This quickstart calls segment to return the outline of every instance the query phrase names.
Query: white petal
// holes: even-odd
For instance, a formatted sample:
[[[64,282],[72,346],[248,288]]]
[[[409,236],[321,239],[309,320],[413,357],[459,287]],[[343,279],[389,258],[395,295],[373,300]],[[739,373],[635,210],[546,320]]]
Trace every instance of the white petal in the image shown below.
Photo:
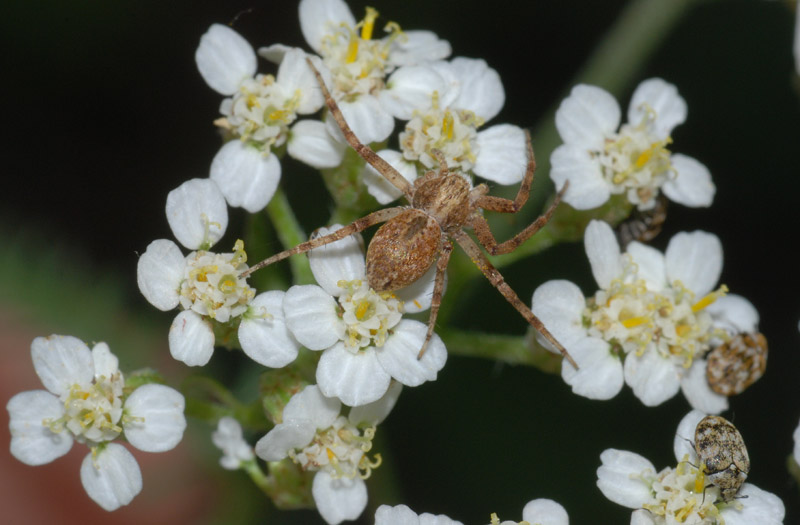
[[[365,164],[364,170],[362,172],[362,177],[369,193],[381,204],[387,204],[397,199],[403,195],[403,192],[397,188],[369,164]],[[413,182],[417,177],[417,168],[413,163],[406,161],[402,154],[396,150],[380,150],[376,153],[386,161],[400,173],[408,182]]]
[[[569,346],[575,341],[586,338],[586,331],[582,325],[582,314],[586,306],[586,301],[580,289],[574,284],[565,280],[551,280],[541,285],[535,290],[532,300],[532,311],[561,344]]]
[[[300,344],[312,350],[322,350],[328,348],[340,340],[340,332],[343,332],[342,321],[338,318],[336,310],[337,305],[336,300],[318,286],[312,285],[304,285],[300,286],[293,286],[286,292],[283,302],[284,317],[286,325]]]
[[[474,59],[462,57],[456,57],[449,62],[459,81],[460,87],[457,99],[450,104],[453,108],[470,110],[487,121],[493,118],[502,109],[505,99],[504,89],[499,74],[482,59]]]
[[[375,525],[419,525],[420,522],[419,517],[415,512],[405,505],[399,505],[392,507],[385,505],[381,505],[377,510],[375,516]]]
[[[315,475],[312,485],[312,494],[318,510],[323,518],[328,524],[335,525],[346,520],[355,520],[365,509],[367,502],[367,492],[365,482],[360,478],[339,478],[335,479],[325,471],[320,471]]]
[[[298,105],[296,111],[300,114],[314,113],[324,105],[324,97],[313,72],[306,61],[307,54],[299,48],[289,48],[284,54],[276,78],[277,83],[283,87],[287,93],[299,93]]]
[[[270,291],[258,295],[251,301],[249,308],[251,313],[243,318],[238,330],[238,338],[243,351],[249,357],[261,365],[273,368],[280,368],[294,361],[297,357],[300,345],[288,329],[285,322],[282,305],[285,293],[281,291]]]
[[[105,510],[112,511],[131,502],[132,500],[142,489],[142,478],[140,469],[133,455],[124,446],[114,443],[110,443],[97,454],[96,458],[92,459],[92,454],[88,454],[84,459],[81,466],[80,473],[82,483],[89,496]]]
[[[624,365],[625,382],[632,388],[635,395],[647,406],[656,406],[673,397],[678,391],[680,387],[680,382],[676,366],[667,359],[661,357],[652,351],[646,351],[640,358],[632,353],[627,355]]]
[[[341,402],[337,398],[324,396],[317,385],[308,385],[300,392],[292,396],[283,411],[282,418],[284,422],[296,419],[311,421],[317,429],[324,429],[330,427],[338,417],[341,409]]]
[[[602,464],[597,471],[597,486],[606,497],[613,502],[629,508],[638,508],[652,500],[649,488],[646,483],[634,476],[638,476],[645,473],[655,476],[656,472],[654,466],[645,458],[632,452],[613,449],[606,449],[600,456]]]
[[[371,95],[362,95],[353,101],[338,100],[338,104],[345,120],[360,142],[367,144],[386,140],[394,129],[394,118],[381,105],[377,98]],[[329,134],[341,142],[345,142],[344,136],[333,118],[329,114],[325,119]]]
[[[278,43],[277,43],[268,46],[257,48],[257,54],[273,64],[280,64],[283,60],[285,54],[289,52],[294,47]]]
[[[224,196],[214,181],[210,179],[191,179],[169,193],[166,206],[167,219],[174,236],[185,247],[194,250],[200,248],[206,241],[212,246],[220,239],[225,232],[228,221],[227,206]]]
[[[657,292],[663,290],[667,284],[665,265],[665,257],[661,252],[649,246],[633,241],[628,246],[626,250],[638,267],[637,278],[644,279],[649,289]]]
[[[780,498],[749,483],[744,483],[738,493],[736,501],[742,504],[742,509],[738,510],[733,505],[727,506],[720,511],[721,516],[725,521],[725,525],[782,525],[785,517],[785,506]]]
[[[51,393],[41,390],[18,393],[10,399],[7,405],[7,409],[9,413],[9,428],[11,436],[10,451],[13,456],[23,463],[33,466],[46,464],[66,454],[71,448],[73,441],[71,434],[66,430],[59,433],[54,433],[42,422],[47,419],[57,420],[64,415],[64,404]]]
[[[723,257],[722,246],[719,239],[716,235],[701,231],[690,232],[682,232],[673,236],[669,243],[665,254],[667,279],[670,283],[679,280],[683,285],[696,294],[695,300],[699,300],[705,295],[710,292],[718,281],[721,273]]]
[[[137,264],[137,281],[140,291],[148,301],[157,308],[163,311],[168,311],[176,307],[179,303],[180,296],[179,291],[186,263],[179,247],[170,240],[160,239],[150,243],[145,252],[140,257]]]
[[[210,179],[216,183],[230,206],[235,207],[241,207],[251,213],[256,213],[262,210],[271,199],[275,192],[281,175],[281,167],[277,156],[271,153],[265,154],[239,140],[232,140],[223,145],[212,161],[210,171]]]
[[[388,338],[382,348],[376,349],[378,360],[383,368],[395,379],[407,386],[417,386],[427,381],[431,381],[436,379],[438,371],[442,369],[447,359],[447,352],[444,344],[438,335],[434,333],[422,358],[418,360],[418,356],[427,333],[427,325],[414,320],[403,319],[394,328],[394,333]]]
[[[568,525],[569,521],[566,510],[558,503],[552,500],[543,498],[541,499],[536,499],[527,503],[523,510],[523,520],[533,524],[542,525]]]
[[[389,63],[399,66],[413,65],[447,58],[452,52],[451,46],[448,41],[439,39],[434,32],[422,30],[403,31],[403,37],[392,40],[388,59]]]
[[[329,133],[326,125],[320,121],[307,119],[298,121],[291,129],[287,149],[290,156],[316,169],[333,168],[341,164],[347,146],[334,139]]]
[[[752,333],[758,330],[759,316],[758,312],[749,300],[736,294],[729,294],[717,299],[705,309],[714,319],[714,324],[725,329],[731,333]]]
[[[596,151],[603,149],[605,138],[615,132],[619,125],[621,114],[620,108],[613,96],[599,87],[581,84],[574,87],[568,97],[562,101],[556,113],[555,120],[557,130],[565,143],[579,147],[583,149]]]
[[[202,366],[208,363],[213,352],[215,339],[211,324],[201,316],[190,310],[186,310],[177,315],[170,328],[168,340],[172,357],[190,366]]]
[[[436,266],[434,263],[429,270],[413,283],[405,287],[394,292],[398,299],[404,301],[404,313],[417,313],[429,309],[432,301],[433,292],[435,285]],[[448,278],[445,272],[443,290],[443,295],[446,293]]]
[[[342,24],[352,28],[357,23],[350,10],[344,1],[340,0],[301,0],[298,7],[301,30],[306,41],[313,50],[319,52],[323,37],[332,33],[339,29]]]
[[[706,375],[706,359],[695,360],[681,381],[681,388],[684,395],[689,403],[693,408],[709,414],[718,414],[728,409],[728,400],[726,396],[717,393],[710,389]]]
[[[678,426],[673,443],[673,449],[676,460],[681,461],[687,454],[690,462],[695,463],[697,458],[694,446],[695,431],[698,424],[707,414],[697,409],[693,409],[682,418]]]
[[[473,169],[474,173],[485,179],[504,185],[517,184],[525,177],[528,161],[525,132],[517,126],[506,124],[501,124],[485,129],[477,134],[478,155]]]
[[[574,393],[590,399],[605,400],[610,399],[617,395],[624,384],[623,367],[619,358],[611,354],[610,344],[600,339],[587,337],[573,342],[568,346],[568,350],[579,366],[578,371],[568,364],[562,365],[561,374],[566,383],[570,385]]]
[[[656,139],[662,140],[669,136],[673,128],[686,120],[687,112],[686,102],[679,94],[675,86],[659,78],[653,78],[641,82],[633,93],[628,112],[628,122],[634,125],[638,124],[651,112],[655,112],[655,120],[650,124],[649,129]]]
[[[213,89],[223,95],[231,95],[235,93],[243,79],[254,76],[257,66],[257,58],[253,49],[247,41],[234,30],[227,26],[220,24],[213,24],[201,38],[195,57],[198,68],[205,82]]]
[[[363,249],[364,243],[360,234],[353,234],[331,243],[313,249],[308,252],[309,263],[313,274],[320,287],[332,296],[338,296],[346,291],[337,284],[341,280],[349,281],[366,278],[366,267]],[[341,224],[334,224],[329,227],[322,227],[311,233],[310,240],[316,239],[332,233],[342,228]]]
[[[415,111],[420,111],[432,107],[432,96],[434,92],[442,93],[447,87],[445,80],[437,70],[428,66],[406,66],[398,69],[388,78],[386,88],[379,93],[379,101],[384,109],[396,118],[403,120],[410,120],[413,116]]]
[[[91,352],[84,342],[72,336],[52,335],[48,337],[36,337],[31,346],[31,354],[35,370],[46,389],[58,396],[68,391],[73,384],[88,385],[94,378],[94,366]]]
[[[304,447],[310,443],[316,432],[316,426],[309,420],[292,419],[277,425],[256,443],[255,451],[258,456],[266,461],[279,461],[287,457],[289,451],[295,449]]]
[[[94,369],[94,378],[99,381],[101,377],[110,378],[119,371],[119,361],[117,357],[110,352],[110,349],[106,343],[100,342],[95,345],[91,350]]]
[[[602,221],[592,220],[585,230],[584,245],[591,267],[593,275],[600,288],[607,289],[613,279],[620,277],[622,273],[622,266],[620,258],[620,250],[618,242],[610,226]]]
[[[691,207],[707,207],[712,204],[716,189],[712,181],[711,175],[707,167],[693,158],[679,154],[672,154],[671,159],[672,166],[676,174],[675,178],[668,180],[661,189],[670,200]]]
[[[564,195],[563,201],[578,210],[594,209],[610,199],[610,191],[609,186],[602,177],[599,161],[592,158],[588,150],[568,144],[564,144],[555,149],[551,155],[551,166],[550,177],[559,192],[569,180],[569,186]]]
[[[460,522],[452,519],[445,515],[433,515],[429,513],[424,513],[419,516],[419,525],[464,525]]]
[[[324,395],[328,397],[338,397],[345,405],[356,406],[367,404],[378,400],[387,392],[391,378],[378,361],[375,350],[371,348],[361,351],[357,354],[353,354],[344,348],[344,344],[339,342],[323,353],[318,364],[316,374],[317,384]]]
[[[186,420],[184,415],[185,401],[183,395],[173,388],[158,384],[147,384],[139,387],[129,396],[125,403],[125,412],[130,418],[124,425],[124,435],[134,447],[147,452],[162,452],[173,449],[181,440],[186,426]]]
[[[654,517],[650,512],[644,509],[638,509],[631,514],[631,518],[630,525],[655,525]]]
[[[393,408],[397,401],[402,390],[402,384],[398,382],[392,382],[387,392],[377,401],[360,406],[353,407],[348,415],[350,422],[357,425],[363,423],[370,425],[370,426],[379,424],[386,418]]]

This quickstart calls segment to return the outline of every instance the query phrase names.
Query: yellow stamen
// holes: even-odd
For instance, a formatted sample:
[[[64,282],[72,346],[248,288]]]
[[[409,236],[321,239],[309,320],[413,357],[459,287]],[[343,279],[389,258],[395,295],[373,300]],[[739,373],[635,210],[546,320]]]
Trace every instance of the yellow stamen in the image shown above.
[[[379,14],[378,11],[371,7],[366,7],[366,15],[363,24],[361,34],[361,38],[364,40],[371,40],[374,27],[375,21]]]
[[[447,111],[444,116],[442,124],[442,135],[445,136],[448,140],[452,140],[454,131],[454,119],[451,113]]]
[[[720,297],[724,296],[728,291],[727,285],[722,284],[719,289],[706,295],[699,301],[692,306],[692,311],[696,313],[697,312],[705,308],[714,302]]]
[[[630,329],[631,328],[642,325],[648,321],[648,317],[633,317],[622,321],[622,325],[626,328]]]
[[[345,58],[345,62],[349,64],[355,62],[358,52],[359,42],[358,37],[352,36],[348,45],[347,53]]]

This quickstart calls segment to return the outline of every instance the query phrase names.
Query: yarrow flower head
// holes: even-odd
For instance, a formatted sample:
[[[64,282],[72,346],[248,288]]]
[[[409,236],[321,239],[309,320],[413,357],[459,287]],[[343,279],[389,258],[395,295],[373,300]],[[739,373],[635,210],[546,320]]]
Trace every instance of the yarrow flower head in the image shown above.
[[[306,55],[301,49],[287,49],[276,76],[256,74],[257,62],[255,51],[244,38],[228,26],[214,24],[202,37],[195,57],[198,68],[206,83],[217,92],[228,97],[221,102],[220,111],[223,117],[214,122],[239,140],[232,140],[223,146],[212,162],[210,175],[218,184],[229,204],[254,213],[264,208],[274,194],[281,174],[281,167],[274,150],[284,144],[291,133],[303,134],[306,130],[290,128],[299,114],[310,114],[320,109],[324,102],[315,78],[306,61]]]
[[[562,199],[577,209],[588,209],[600,206],[613,195],[624,194],[629,202],[641,210],[653,209],[660,190],[673,201],[692,207],[705,207],[711,204],[715,191],[708,169],[694,158],[672,153],[668,148],[672,142],[670,134],[673,128],[686,120],[687,106],[675,86],[655,77],[642,82],[634,92],[628,111],[628,123],[620,126],[620,108],[612,96],[599,87],[584,85],[574,87],[569,97],[562,102],[556,114],[556,126],[564,142],[551,155],[551,177],[559,191],[569,179],[570,185]]]
[[[691,442],[695,434],[695,428],[705,414],[694,409],[682,419],[674,439],[674,449],[677,465],[657,472],[650,461],[633,452],[611,449],[606,450],[600,455],[602,464],[597,471],[597,484],[603,494],[613,502],[634,509],[631,523],[638,525],[661,525],[682,523],[697,525],[778,525],[783,523],[785,511],[782,501],[775,495],[746,482],[741,487],[735,499],[725,502],[716,486],[709,486]]]
[[[192,179],[171,192],[167,201],[167,215],[174,234],[183,245],[194,251],[185,256],[174,242],[164,239],[153,241],[138,261],[137,278],[139,289],[148,301],[162,311],[168,311],[180,305],[182,310],[176,317],[169,331],[169,347],[173,357],[191,366],[203,366],[210,360],[215,344],[215,327],[238,330],[238,338],[243,351],[258,363],[271,367],[282,367],[295,359],[299,347],[282,323],[281,303],[284,292],[269,292],[256,296],[255,291],[246,281],[247,259],[242,240],[236,241],[232,253],[217,253],[208,251],[224,233],[227,222],[227,208],[215,182],[209,179]]]
[[[28,391],[17,394],[7,404],[10,420],[11,454],[24,463],[35,466],[48,463],[66,454],[71,448],[74,441],[86,444],[91,450],[82,463],[80,472],[82,484],[91,498],[109,512],[129,503],[142,489],[142,476],[136,460],[126,448],[113,441],[122,435],[135,448],[149,452],[163,452],[173,448],[181,441],[186,425],[183,396],[174,389],[158,384],[145,384],[128,393],[124,378],[118,367],[118,361],[105,343],[98,343],[90,350],[86,344],[74,337],[53,335],[49,337],[38,337],[32,342],[31,351],[35,370],[47,390]]]
[[[299,16],[302,32],[308,44],[322,59],[322,72],[349,125],[360,140],[365,143],[384,141],[394,129],[393,107],[400,100],[414,99],[431,82],[425,68],[410,67],[404,82],[387,83],[386,76],[399,67],[420,65],[445,58],[451,53],[450,44],[428,31],[403,31],[397,23],[389,22],[384,28],[388,35],[382,39],[374,38],[375,26],[379,12],[368,7],[365,16],[359,23],[343,0],[302,0],[299,4]],[[287,46],[276,44],[259,50],[259,54],[272,61],[279,62],[283,59]],[[340,143],[341,134],[333,121],[329,120],[328,129]],[[323,146],[323,135],[317,135],[316,149],[330,150],[332,146]]]
[[[595,279],[600,288],[592,297],[585,298],[577,286],[567,281],[548,281],[534,292],[532,310],[578,362],[580,371],[568,366],[562,366],[562,376],[577,394],[594,399],[609,399],[618,393],[624,382],[631,386],[635,395],[647,406],[655,406],[674,396],[681,387],[691,405],[710,413],[718,413],[727,408],[727,398],[711,390],[706,379],[705,353],[737,332],[755,332],[759,317],[754,307],[745,299],[738,296],[726,296],[727,288],[723,285],[714,289],[722,269],[722,249],[718,237],[705,232],[680,233],[671,239],[665,254],[637,242],[631,243],[623,254],[610,227],[602,221],[592,221],[586,230],[585,245]]]
[[[427,332],[426,325],[418,321],[401,318],[404,312],[417,312],[429,308],[435,268],[411,286],[399,291],[377,293],[368,286],[361,236],[348,237],[310,251],[308,255],[312,271],[319,285],[292,286],[286,293],[283,304],[286,325],[299,343],[311,350],[323,350],[316,372],[317,383],[324,396],[337,397],[348,406],[358,406],[375,401],[385,394],[392,378],[407,386],[417,386],[435,378],[447,359],[446,349],[440,338],[434,334],[423,357],[417,358]],[[339,229],[339,224],[316,231],[314,237],[321,236]]]
[[[373,403],[351,409],[347,417],[341,415],[341,402],[337,399],[324,396],[316,385],[310,385],[290,399],[283,411],[282,421],[256,443],[256,454],[266,461],[279,461],[288,457],[306,471],[315,471],[312,487],[312,495],[320,513],[327,523],[334,525],[346,520],[355,520],[367,505],[367,493],[364,481],[381,462],[380,454],[369,455],[377,425],[384,420],[394,406],[402,388],[399,383],[394,383],[380,399]]]
[[[377,153],[410,180],[416,179],[417,172],[430,170],[439,166],[439,155],[449,168],[464,173],[473,173],[483,178],[505,185],[519,182],[524,176],[528,160],[524,130],[515,125],[501,124],[479,131],[485,122],[494,118],[503,106],[505,98],[504,90],[499,74],[482,60],[457,57],[448,62],[441,61],[431,64],[429,76],[438,75],[439,80],[430,84],[436,88],[429,92],[427,99],[420,100],[415,107],[398,104],[394,112],[397,117],[408,121],[399,138],[401,151],[383,150]],[[371,167],[367,167],[364,178],[370,192],[383,205],[399,197],[402,193],[392,186]],[[390,84],[408,73],[402,68],[389,78]]]

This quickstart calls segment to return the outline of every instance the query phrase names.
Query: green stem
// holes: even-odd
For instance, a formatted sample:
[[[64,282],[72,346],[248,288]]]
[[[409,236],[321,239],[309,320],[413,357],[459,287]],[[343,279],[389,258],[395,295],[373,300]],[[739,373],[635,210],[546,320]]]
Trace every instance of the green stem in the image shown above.
[[[267,207],[267,212],[276,230],[279,239],[284,248],[289,249],[307,240],[308,237],[297,219],[283,190],[279,187]],[[315,282],[306,257],[290,257],[289,261],[294,284],[307,284]]]
[[[560,369],[561,356],[551,353],[538,344],[532,335],[522,336],[502,335],[452,329],[437,329],[437,333],[443,340],[450,354],[472,357],[484,358],[512,364],[522,364],[532,366],[549,373],[557,373]]]
[[[272,427],[271,423],[267,421],[259,400],[249,404],[243,404],[223,385],[214,379],[206,376],[191,376],[186,378],[181,386],[181,391],[185,397],[186,403],[185,413],[186,415],[213,425],[221,418],[227,416],[235,418],[246,428],[261,431],[265,431]]]

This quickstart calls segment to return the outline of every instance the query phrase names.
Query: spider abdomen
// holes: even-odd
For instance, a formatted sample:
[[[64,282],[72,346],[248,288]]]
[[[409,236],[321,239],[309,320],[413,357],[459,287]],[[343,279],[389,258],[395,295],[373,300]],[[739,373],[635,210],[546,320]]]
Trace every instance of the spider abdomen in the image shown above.
[[[409,285],[419,279],[430,267],[438,256],[442,232],[436,220],[420,210],[408,209],[379,228],[369,245],[366,258],[366,272],[370,287],[377,291],[392,291]]]

